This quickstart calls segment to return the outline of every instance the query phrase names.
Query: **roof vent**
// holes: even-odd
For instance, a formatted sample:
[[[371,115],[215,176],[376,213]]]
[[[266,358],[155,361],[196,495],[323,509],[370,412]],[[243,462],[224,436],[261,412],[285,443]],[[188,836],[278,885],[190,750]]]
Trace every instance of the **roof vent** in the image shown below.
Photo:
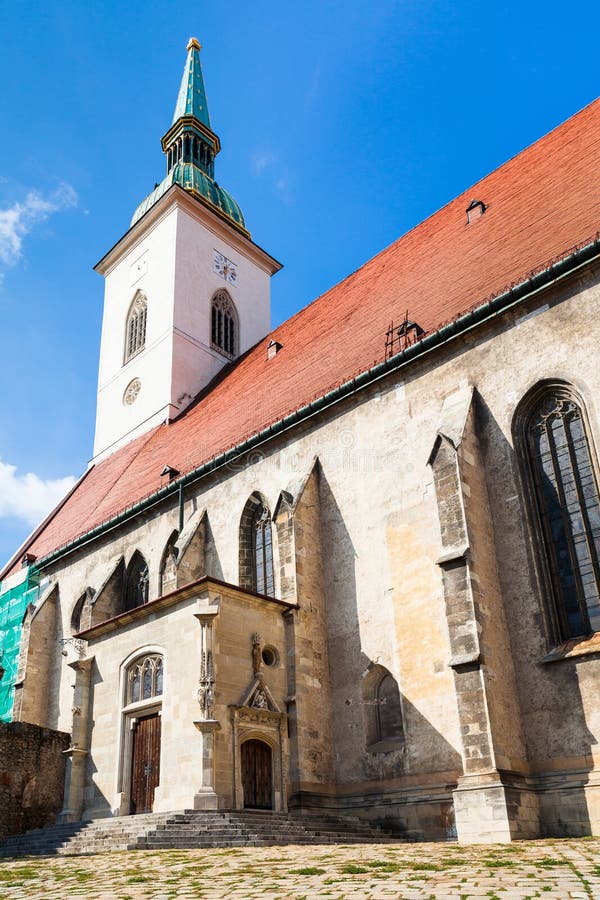
[[[486,204],[482,201],[473,199],[466,210],[467,218],[467,224],[469,224],[473,221],[481,217],[485,212],[487,208]]]
[[[173,467],[166,464],[160,474],[161,478],[168,476],[170,482],[179,475],[180,471]]]
[[[275,340],[271,340],[267,346],[267,356],[268,360],[274,358],[281,349],[282,349],[283,345]]]

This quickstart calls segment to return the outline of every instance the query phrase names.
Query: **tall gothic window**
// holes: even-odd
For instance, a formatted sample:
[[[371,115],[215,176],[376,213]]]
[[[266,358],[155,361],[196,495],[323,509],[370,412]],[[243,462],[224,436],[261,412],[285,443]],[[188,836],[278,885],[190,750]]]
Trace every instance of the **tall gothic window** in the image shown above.
[[[226,290],[219,290],[212,299],[211,316],[211,344],[213,348],[232,358],[236,355],[238,339],[237,314],[233,302]]]
[[[587,435],[583,409],[566,384],[547,385],[535,392],[524,419],[524,442],[536,516],[541,532],[543,555],[553,602],[551,611],[556,639],[563,640],[600,630],[600,503],[593,454]]]
[[[252,523],[253,573],[253,587],[256,592],[272,596],[274,592],[274,577],[271,518],[268,508],[261,503],[255,510]]]
[[[124,364],[144,349],[146,337],[147,303],[147,298],[141,291],[137,291],[129,310],[127,318],[126,329],[126,341],[124,359]]]
[[[142,554],[136,551],[133,556],[127,569],[125,581],[125,594],[124,611],[132,610],[148,602],[149,594],[149,575],[148,566]]]

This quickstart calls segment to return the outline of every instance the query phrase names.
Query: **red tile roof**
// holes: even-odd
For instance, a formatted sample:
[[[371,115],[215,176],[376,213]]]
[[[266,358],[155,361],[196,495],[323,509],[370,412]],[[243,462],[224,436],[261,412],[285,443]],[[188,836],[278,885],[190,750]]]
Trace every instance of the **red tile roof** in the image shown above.
[[[62,507],[33,540],[28,549],[40,558],[112,517],[161,487],[160,472],[166,462],[184,474],[385,358],[385,333],[391,320],[400,321],[406,312],[429,333],[512,285],[526,280],[529,274],[578,246],[592,241],[600,229],[600,98],[455,199],[275,330],[227,370],[179,419],[141,436],[94,467]],[[466,209],[472,199],[483,200],[488,208],[483,216],[467,226]],[[273,359],[267,360],[267,343],[274,337],[283,347]]]

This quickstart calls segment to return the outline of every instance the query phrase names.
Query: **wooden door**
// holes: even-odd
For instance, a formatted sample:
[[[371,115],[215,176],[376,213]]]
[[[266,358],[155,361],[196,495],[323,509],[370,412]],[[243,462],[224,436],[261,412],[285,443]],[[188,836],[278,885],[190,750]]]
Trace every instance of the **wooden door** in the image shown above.
[[[272,809],[272,755],[270,746],[259,740],[250,740],[243,743],[241,747],[241,757],[242,779],[245,808]]]
[[[131,795],[131,813],[143,813],[152,811],[155,789],[159,782],[160,770],[160,752],[161,720],[158,712],[138,719],[133,733]]]

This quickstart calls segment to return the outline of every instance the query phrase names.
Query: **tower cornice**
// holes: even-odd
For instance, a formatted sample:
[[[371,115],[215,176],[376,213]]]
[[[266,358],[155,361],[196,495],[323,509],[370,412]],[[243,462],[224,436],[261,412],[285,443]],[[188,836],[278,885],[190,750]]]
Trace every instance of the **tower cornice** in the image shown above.
[[[173,184],[169,189],[113,246],[98,262],[94,267],[95,271],[105,276],[116,266],[124,255],[135,245],[142,242],[146,235],[176,207],[181,208],[203,225],[208,228],[218,237],[224,238],[241,253],[250,259],[271,276],[282,268],[282,264],[252,240],[250,236],[232,227],[230,222],[214,208],[210,208],[201,200],[196,198],[177,184]]]

